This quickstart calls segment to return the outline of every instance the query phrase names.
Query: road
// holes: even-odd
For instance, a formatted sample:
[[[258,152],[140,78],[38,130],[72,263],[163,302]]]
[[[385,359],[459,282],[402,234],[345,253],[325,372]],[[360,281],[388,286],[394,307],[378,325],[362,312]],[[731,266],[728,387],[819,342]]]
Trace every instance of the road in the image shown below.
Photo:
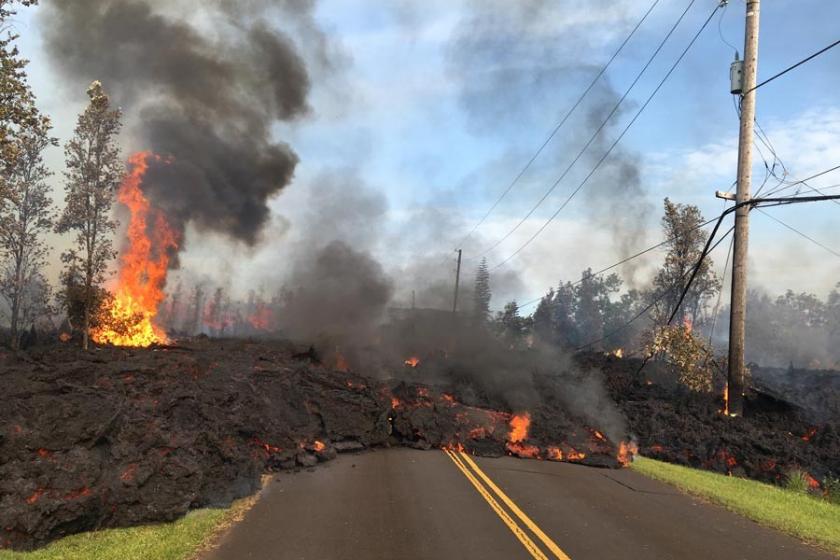
[[[206,555],[206,560],[284,559],[305,560],[399,560],[449,558],[490,560],[505,559],[555,559],[594,560],[623,559],[805,560],[833,558],[789,537],[682,494],[671,487],[646,478],[630,470],[611,471],[568,464],[510,458],[486,459],[445,452],[392,449],[351,456],[346,455],[310,471],[279,474],[243,521],[222,538],[219,547]]]

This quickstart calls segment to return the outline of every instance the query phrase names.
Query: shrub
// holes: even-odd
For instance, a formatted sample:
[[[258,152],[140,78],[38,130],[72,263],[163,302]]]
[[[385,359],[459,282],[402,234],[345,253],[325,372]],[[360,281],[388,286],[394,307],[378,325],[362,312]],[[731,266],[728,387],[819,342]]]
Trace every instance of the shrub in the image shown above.
[[[840,505],[840,478],[828,476],[823,479],[823,488],[825,493],[825,497],[829,502]]]
[[[798,468],[793,468],[788,470],[784,481],[784,487],[791,491],[802,493],[807,493],[810,487],[809,482],[809,474]]]

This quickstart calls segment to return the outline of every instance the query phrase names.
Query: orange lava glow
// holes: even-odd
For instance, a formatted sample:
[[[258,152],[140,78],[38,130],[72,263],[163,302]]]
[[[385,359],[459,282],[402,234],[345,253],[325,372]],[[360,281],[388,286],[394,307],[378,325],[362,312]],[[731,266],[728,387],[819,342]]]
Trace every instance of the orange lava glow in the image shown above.
[[[580,461],[586,458],[586,453],[579,452],[574,449],[570,449],[567,455],[567,461]]]
[[[316,440],[315,440],[313,444],[313,447],[314,451],[319,452],[324,451],[322,450],[326,449],[326,446],[322,441]]]
[[[509,437],[509,441],[513,443],[517,443],[525,440],[528,436],[531,420],[529,413],[525,412],[525,413],[514,415],[510,420],[509,424],[510,428]]]
[[[456,403],[454,396],[450,394],[444,393],[441,396],[441,400],[451,405],[457,404]]]
[[[686,335],[690,335],[692,333],[693,327],[693,323],[692,319],[686,316],[684,319],[683,324],[684,330],[685,328]]]
[[[404,362],[405,366],[415,368],[419,366],[421,362],[420,358],[415,356],[411,356],[413,357],[407,358]]]
[[[820,486],[819,482],[808,473],[805,473],[805,477],[811,490],[819,490]]]
[[[178,248],[178,235],[169,225],[163,213],[152,206],[142,191],[141,186],[151,160],[161,161],[161,157],[149,152],[138,152],[129,157],[130,172],[123,182],[117,194],[118,201],[128,208],[130,216],[127,232],[128,245],[120,257],[120,266],[114,298],[105,314],[105,325],[92,330],[91,338],[98,343],[118,346],[145,347],[158,343],[167,343],[167,337],[164,331],[154,323],[158,308],[165,298],[164,288],[171,252]]]
[[[391,404],[392,408],[396,408],[400,406],[401,405],[401,401],[396,397],[392,396],[391,399]]]
[[[803,441],[808,442],[815,436],[817,432],[817,428],[815,427],[811,427],[801,438]]]
[[[618,358],[623,358],[624,354],[623,348],[619,348],[614,350],[609,354],[611,355]]]
[[[617,459],[622,466],[627,466],[631,463],[638,452],[638,448],[635,442],[626,442],[622,441],[619,445]]]
[[[549,447],[546,449],[547,459],[554,461],[563,461],[563,454],[562,450],[558,447]]]
[[[351,369],[347,360],[341,353],[336,353],[336,361],[335,370],[346,373]]]
[[[724,407],[723,411],[722,411],[724,415],[729,415],[729,398],[728,381],[724,386],[724,391],[723,395]]]
[[[30,505],[34,504],[45,494],[46,490],[42,489],[38,489],[26,499],[26,503]]]

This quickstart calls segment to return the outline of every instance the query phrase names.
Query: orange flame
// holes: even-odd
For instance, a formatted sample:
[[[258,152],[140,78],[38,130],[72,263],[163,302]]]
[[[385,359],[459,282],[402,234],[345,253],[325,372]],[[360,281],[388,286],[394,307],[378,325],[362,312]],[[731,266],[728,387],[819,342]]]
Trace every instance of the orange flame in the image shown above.
[[[413,357],[407,358],[404,362],[405,366],[413,368],[415,368],[419,366],[421,362],[420,358],[415,356],[411,356]]]
[[[619,462],[622,466],[628,466],[634,459],[638,452],[638,448],[635,442],[626,442],[622,441],[619,445],[619,448],[617,458]]]
[[[513,443],[521,442],[527,438],[531,421],[529,413],[525,412],[525,413],[514,415],[510,420],[509,425],[511,429],[509,435],[509,441]]]
[[[336,353],[336,361],[335,370],[345,373],[349,372],[350,368],[349,362],[347,360],[341,353]]]
[[[547,451],[547,459],[554,461],[563,461],[563,454],[562,450],[558,447],[548,447],[546,451]]]
[[[618,358],[623,358],[624,354],[623,348],[618,348],[608,353],[611,355]]]
[[[141,189],[150,160],[162,161],[161,157],[150,152],[138,152],[129,157],[130,172],[123,182],[118,192],[118,200],[130,210],[130,218],[127,231],[128,247],[120,258],[120,267],[114,299],[106,313],[105,325],[93,330],[90,335],[97,343],[121,346],[146,347],[156,343],[166,343],[167,339],[165,332],[154,323],[158,308],[165,298],[164,289],[171,251],[178,247],[178,235],[169,225],[164,215],[159,209],[153,208]]]
[[[319,440],[315,440],[313,444],[313,448],[315,452],[320,452],[327,448],[326,447],[326,446],[323,442]]]
[[[815,427],[811,427],[801,438],[803,441],[808,442],[815,436],[817,432],[817,428]]]
[[[264,331],[270,330],[274,319],[272,310],[264,304],[259,304],[251,315],[247,317],[247,321],[254,329]]]

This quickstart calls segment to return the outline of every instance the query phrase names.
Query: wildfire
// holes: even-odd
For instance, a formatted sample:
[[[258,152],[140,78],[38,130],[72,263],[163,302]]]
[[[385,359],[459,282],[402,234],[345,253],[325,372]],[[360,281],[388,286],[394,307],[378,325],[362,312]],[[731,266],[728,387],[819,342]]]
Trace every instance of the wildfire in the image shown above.
[[[141,188],[150,160],[162,161],[161,157],[150,152],[140,152],[132,155],[129,159],[130,172],[121,185],[116,198],[129,209],[130,217],[127,232],[128,246],[120,258],[120,268],[114,297],[105,311],[104,325],[92,330],[91,337],[98,343],[120,346],[143,347],[167,342],[166,333],[154,323],[159,306],[165,298],[164,289],[171,252],[178,247],[178,235],[169,225],[163,213],[158,209],[152,207]]]
[[[259,304],[252,314],[248,316],[246,320],[254,329],[264,331],[270,330],[273,320],[273,314],[271,308],[263,304]]]
[[[421,362],[420,358],[415,356],[411,356],[413,357],[408,358],[404,361],[404,365],[407,367],[415,368],[419,366]]]
[[[608,354],[617,358],[623,358],[624,354],[623,348],[617,348]]]

